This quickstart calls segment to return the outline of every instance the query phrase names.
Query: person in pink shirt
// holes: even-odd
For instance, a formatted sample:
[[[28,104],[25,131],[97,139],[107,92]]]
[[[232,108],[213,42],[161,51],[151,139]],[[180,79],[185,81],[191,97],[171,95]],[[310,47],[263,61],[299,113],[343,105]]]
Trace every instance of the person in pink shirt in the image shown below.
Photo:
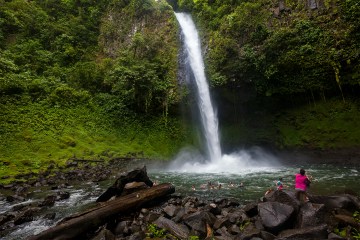
[[[309,179],[305,174],[305,170],[301,168],[299,173],[295,175],[295,184],[296,196],[299,201],[303,202],[308,201],[308,196],[306,192],[306,191],[309,186],[311,181]]]

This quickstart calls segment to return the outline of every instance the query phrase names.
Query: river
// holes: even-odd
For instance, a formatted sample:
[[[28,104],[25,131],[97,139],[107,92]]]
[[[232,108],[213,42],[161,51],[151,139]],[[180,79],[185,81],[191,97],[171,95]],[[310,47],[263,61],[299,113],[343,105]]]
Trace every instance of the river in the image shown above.
[[[148,167],[148,174],[152,180],[161,183],[170,182],[175,186],[176,194],[180,194],[184,196],[196,196],[200,198],[207,199],[229,198],[239,202],[243,205],[249,202],[254,201],[262,197],[269,188],[275,189],[275,181],[281,176],[286,188],[293,189],[294,176],[300,168],[305,166],[295,164],[291,166],[258,167],[239,169],[237,173],[201,173],[179,172],[164,170],[154,167]],[[91,207],[95,205],[96,198],[114,182],[116,178],[116,174],[108,180],[99,183],[89,182],[79,182],[73,183],[64,190],[70,192],[70,198],[62,201],[57,201],[53,207],[45,208],[38,214],[34,221],[22,224],[10,230],[2,230],[0,233],[0,238],[8,240],[23,239],[27,237],[40,232],[52,226],[62,218]],[[306,165],[307,173],[312,175],[313,181],[309,190],[309,194],[320,195],[327,195],[350,192],[354,194],[360,195],[360,168],[356,167],[322,164]],[[25,202],[13,204],[8,202],[4,199],[0,199],[0,215],[10,211],[19,204],[25,204],[33,202],[41,201],[45,196],[53,194],[57,190],[51,190],[49,186],[41,188],[33,188],[31,193]],[[216,189],[201,188],[211,181],[215,185],[222,185],[221,189]],[[43,217],[49,213],[56,213],[55,220],[50,220]],[[2,196],[6,196],[7,192],[1,191]],[[242,182],[244,187],[239,187]],[[195,187],[194,191],[191,186]]]

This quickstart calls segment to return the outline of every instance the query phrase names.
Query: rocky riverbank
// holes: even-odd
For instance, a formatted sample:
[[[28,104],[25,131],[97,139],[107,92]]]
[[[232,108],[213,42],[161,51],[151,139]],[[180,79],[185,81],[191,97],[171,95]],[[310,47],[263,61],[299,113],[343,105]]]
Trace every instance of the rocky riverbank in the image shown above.
[[[301,203],[297,200],[293,191],[289,190],[273,191],[257,201],[244,205],[228,198],[204,199],[193,196],[183,196],[176,193],[129,209],[110,218],[105,223],[84,234],[80,239],[160,239],[265,239],[356,239],[359,235],[359,216],[355,213],[360,211],[360,201],[358,196],[346,194],[331,196],[310,196],[309,202]],[[19,203],[10,210],[2,214],[0,218],[0,235],[6,239],[6,233],[17,227],[21,227],[25,223],[40,219],[54,219],[56,212],[50,211],[55,202],[68,198],[69,194],[66,190],[72,180],[83,181],[87,179],[97,181],[105,180],[111,175],[109,165],[69,162],[66,171],[57,172],[49,169],[49,173],[45,173],[30,181],[4,186],[0,186],[10,194],[0,196],[4,200]],[[39,201],[29,203],[23,202],[33,187],[50,187],[55,190],[53,195],[50,195]],[[117,167],[112,166],[112,170],[129,169],[129,164],[126,160]],[[135,188],[149,188],[144,184],[129,184],[128,189]],[[44,215],[45,208],[50,210]]]
[[[360,201],[359,197],[347,194],[331,196],[309,196],[309,202],[301,202],[297,200],[294,190],[281,190],[279,191],[272,191],[257,201],[243,206],[238,202],[224,198],[206,200],[191,196],[183,196],[175,194],[164,196],[156,201],[144,202],[137,207],[111,216],[106,222],[93,231],[84,233],[80,238],[85,239],[119,239],[123,240],[150,239],[215,239],[228,240],[233,239],[238,240],[247,239],[251,240],[262,239],[266,240],[281,239],[355,239],[359,238],[360,220],[359,216],[360,206]],[[139,170],[135,170],[121,177],[105,192],[123,189],[123,185],[118,182],[129,182],[129,179],[134,179],[135,174],[143,179],[148,179],[141,168],[142,173],[139,175]],[[137,189],[152,188],[145,184],[137,184],[129,183],[127,188],[129,193],[135,193],[134,197],[138,198]],[[143,192],[138,192],[141,197]],[[82,218],[87,215],[81,214]],[[105,208],[106,203],[101,208]]]

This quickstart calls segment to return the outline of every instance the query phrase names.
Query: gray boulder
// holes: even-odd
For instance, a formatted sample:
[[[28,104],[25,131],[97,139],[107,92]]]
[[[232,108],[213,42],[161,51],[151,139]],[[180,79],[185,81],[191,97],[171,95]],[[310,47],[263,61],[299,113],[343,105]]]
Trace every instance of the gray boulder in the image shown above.
[[[328,227],[326,224],[322,224],[317,226],[298,229],[291,229],[282,231],[277,237],[276,240],[305,239],[327,239],[328,237],[328,233],[327,231]]]
[[[259,211],[259,215],[261,219],[262,224],[265,228],[266,229],[272,233],[276,233],[285,228],[290,228],[292,223],[291,219],[293,215],[295,209],[291,206],[277,202],[264,202],[266,203],[262,203],[258,204]]]
[[[301,228],[319,225],[319,224],[324,223],[325,219],[325,215],[326,213],[324,204],[314,204],[309,202],[305,204],[301,207],[301,208],[298,215],[297,226],[295,227],[300,228]]]
[[[211,226],[212,228],[216,220],[216,218],[212,213],[208,212],[196,212],[187,216],[183,218],[184,223],[192,229],[199,233],[203,236],[206,236],[207,232],[207,225]]]
[[[189,235],[189,230],[186,226],[182,224],[178,224],[171,220],[161,216],[153,223],[159,227],[165,229],[175,236],[179,238],[180,239],[188,239]]]

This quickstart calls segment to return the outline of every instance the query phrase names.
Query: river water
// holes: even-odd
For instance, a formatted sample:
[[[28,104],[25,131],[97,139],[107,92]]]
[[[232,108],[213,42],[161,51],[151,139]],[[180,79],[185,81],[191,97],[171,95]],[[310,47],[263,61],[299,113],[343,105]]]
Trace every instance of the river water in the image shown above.
[[[235,173],[202,173],[178,172],[166,170],[162,170],[156,167],[148,167],[148,174],[150,178],[158,183],[172,183],[175,187],[176,193],[185,196],[195,196],[205,199],[210,199],[229,198],[239,202],[242,206],[247,203],[258,199],[264,195],[265,191],[271,188],[275,189],[275,181],[281,176],[286,188],[293,189],[294,176],[301,167],[305,167],[300,165],[284,166],[279,165],[275,167],[261,167],[245,168]],[[34,221],[20,225],[10,231],[6,230],[0,232],[0,239],[24,239],[29,236],[36,234],[54,225],[62,218],[91,207],[95,205],[96,198],[111,185],[115,180],[116,174],[111,179],[100,183],[88,182],[82,182],[75,183],[64,190],[70,192],[70,198],[65,200],[56,202],[55,206],[43,210],[38,215]],[[360,195],[360,167],[338,166],[324,164],[318,165],[306,165],[307,173],[312,175],[313,181],[309,190],[310,194],[320,194],[329,195],[349,192]],[[0,215],[10,211],[17,205],[40,201],[46,196],[53,194],[55,190],[50,190],[50,186],[39,189],[34,188],[25,202],[14,204],[6,202],[5,199],[0,200]],[[221,189],[209,189],[205,186],[210,181],[215,185],[222,185]],[[54,220],[45,219],[44,216],[48,213],[57,213]],[[244,187],[239,187],[242,182]],[[195,190],[191,189],[194,184]],[[2,192],[3,195],[7,194]]]

